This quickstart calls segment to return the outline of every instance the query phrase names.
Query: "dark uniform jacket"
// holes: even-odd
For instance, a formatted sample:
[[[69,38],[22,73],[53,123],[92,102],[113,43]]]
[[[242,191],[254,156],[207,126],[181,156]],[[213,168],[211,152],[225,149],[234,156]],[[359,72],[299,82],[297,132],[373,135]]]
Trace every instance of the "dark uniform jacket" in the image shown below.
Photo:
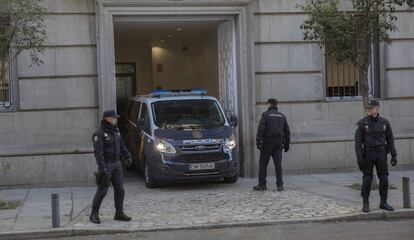
[[[395,147],[393,133],[390,124],[388,120],[378,115],[377,117],[368,116],[360,120],[357,124],[357,129],[355,135],[355,149],[358,161],[361,161],[364,157],[364,152],[369,148],[374,148],[383,147],[389,151],[393,157],[397,156],[396,148]]]
[[[117,127],[104,120],[101,123],[101,127],[93,134],[93,138],[94,152],[95,156],[100,172],[106,171],[106,162],[119,161],[121,155],[126,159],[131,159],[130,154],[125,145],[122,136],[121,136]]]
[[[278,145],[288,145],[290,142],[290,130],[285,115],[279,112],[277,107],[273,107],[268,109],[268,111],[264,112],[260,121],[257,133],[256,140],[256,145],[260,145],[272,142]]]

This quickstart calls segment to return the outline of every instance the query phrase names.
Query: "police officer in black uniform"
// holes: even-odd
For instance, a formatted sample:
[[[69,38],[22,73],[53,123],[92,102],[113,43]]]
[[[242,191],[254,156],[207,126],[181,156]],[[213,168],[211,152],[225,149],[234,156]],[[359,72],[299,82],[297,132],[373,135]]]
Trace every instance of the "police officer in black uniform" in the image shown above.
[[[282,149],[285,153],[289,150],[290,138],[290,130],[285,116],[278,111],[277,103],[278,103],[276,99],[269,99],[267,102],[268,110],[262,114],[257,133],[256,142],[257,147],[260,151],[259,170],[259,184],[252,188],[257,191],[263,191],[267,189],[266,183],[267,167],[271,156],[274,162],[276,172],[277,184],[277,191],[283,191],[282,164],[281,165],[282,157]]]
[[[355,149],[359,168],[363,173],[363,181],[361,193],[363,200],[363,212],[369,212],[369,198],[371,185],[373,178],[373,168],[375,165],[380,183],[379,186],[379,190],[381,199],[380,208],[389,211],[394,211],[393,207],[387,203],[388,191],[388,179],[387,152],[391,153],[391,165],[394,166],[397,164],[397,155],[392,130],[388,120],[379,116],[379,102],[375,100],[369,100],[367,107],[367,116],[360,120],[357,124],[357,129],[355,135]]]
[[[92,211],[90,217],[90,221],[97,224],[101,223],[99,216],[99,210],[103,199],[106,195],[111,182],[114,189],[114,196],[116,211],[114,219],[120,221],[129,221],[132,219],[123,212],[123,204],[125,193],[123,182],[123,171],[120,158],[122,156],[126,159],[125,164],[129,165],[132,163],[130,154],[126,147],[117,127],[117,115],[115,110],[104,111],[100,128],[93,134],[93,141],[95,157],[98,165],[98,188],[93,200]]]

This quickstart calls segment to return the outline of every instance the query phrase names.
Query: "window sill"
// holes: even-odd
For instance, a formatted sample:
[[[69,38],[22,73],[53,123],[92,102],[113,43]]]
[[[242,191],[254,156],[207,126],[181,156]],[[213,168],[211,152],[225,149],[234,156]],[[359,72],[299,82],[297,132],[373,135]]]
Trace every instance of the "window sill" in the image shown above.
[[[15,110],[13,105],[9,102],[6,102],[0,105],[0,112],[13,112]],[[8,107],[5,107],[5,105],[8,105]]]
[[[0,113],[6,113],[15,112],[15,110],[14,109],[10,109],[0,108]]]
[[[362,96],[356,96],[354,97],[325,97],[325,102],[350,102],[361,101],[363,100]],[[373,97],[371,94],[369,97],[370,99],[381,100],[386,100],[386,98],[373,98]]]
[[[361,101],[363,100],[361,96],[356,96],[354,97],[325,97],[325,102],[348,102]]]

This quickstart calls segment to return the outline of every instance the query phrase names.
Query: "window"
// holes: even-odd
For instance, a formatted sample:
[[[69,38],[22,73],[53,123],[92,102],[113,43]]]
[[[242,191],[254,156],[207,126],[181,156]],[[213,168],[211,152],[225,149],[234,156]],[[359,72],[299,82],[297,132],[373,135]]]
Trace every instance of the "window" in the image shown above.
[[[331,56],[326,56],[326,91],[327,97],[351,97],[359,95],[358,86],[359,76],[359,72],[355,65],[351,63],[345,64],[337,64],[335,58]]]
[[[143,102],[141,109],[140,119],[144,120],[144,126],[143,130],[148,133],[149,133],[150,129],[150,121],[149,117],[148,108],[146,104],[144,103]]]
[[[136,95],[136,63],[116,63],[116,82],[117,104],[117,110],[122,116],[126,108],[127,102],[129,98]]]
[[[226,122],[217,102],[210,100],[200,100],[180,100],[162,101],[153,103],[154,115],[154,121],[157,126],[163,128],[168,128],[172,129],[177,128],[204,128],[222,126]]]
[[[337,64],[335,58],[331,56],[325,55],[326,69],[326,96],[332,98],[340,97],[339,98],[359,96],[359,71],[355,65],[351,63],[343,64]],[[375,37],[372,46],[372,66],[369,67],[368,71],[368,75],[369,95],[379,99],[380,95],[380,54],[379,41]]]
[[[128,116],[129,120],[131,120],[135,125],[138,119],[138,115],[140,110],[141,104],[140,102],[132,102],[129,109]]]
[[[10,71],[9,69],[10,65],[8,59],[8,57],[1,57],[0,64],[0,70],[1,74],[0,81],[0,109],[11,109],[12,107],[12,98],[11,89],[12,85],[11,82]]]
[[[11,74],[10,76],[11,71],[10,62],[11,62],[9,56],[10,56],[9,52],[5,51],[7,52],[0,51],[0,110],[5,109],[11,109],[12,107],[12,89]],[[0,41],[4,40],[4,37],[7,25],[9,25],[9,20],[6,18],[1,18],[0,16]]]

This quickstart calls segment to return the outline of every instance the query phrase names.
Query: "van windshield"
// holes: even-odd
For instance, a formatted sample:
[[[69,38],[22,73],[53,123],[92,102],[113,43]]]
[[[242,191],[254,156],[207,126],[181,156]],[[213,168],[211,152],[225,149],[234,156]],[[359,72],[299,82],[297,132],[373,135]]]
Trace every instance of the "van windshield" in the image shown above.
[[[154,115],[154,120],[156,125],[161,128],[172,129],[181,129],[188,128],[192,129],[201,128],[206,128],[222,126],[226,123],[223,115],[217,102],[212,100],[202,99],[196,99],[194,100],[172,100],[156,102],[152,104]]]

